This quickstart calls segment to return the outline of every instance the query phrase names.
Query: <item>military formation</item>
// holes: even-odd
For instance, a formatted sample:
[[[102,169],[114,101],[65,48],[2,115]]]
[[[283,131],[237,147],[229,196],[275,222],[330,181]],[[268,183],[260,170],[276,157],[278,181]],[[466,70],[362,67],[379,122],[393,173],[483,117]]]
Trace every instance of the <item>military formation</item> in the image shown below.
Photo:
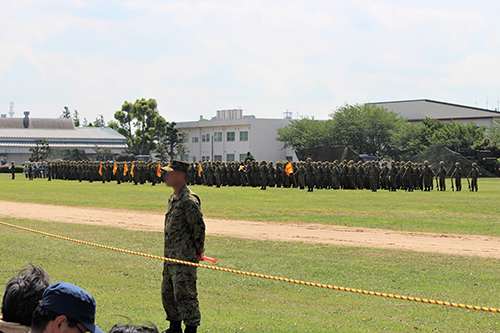
[[[203,185],[211,187],[237,186],[260,187],[263,191],[269,187],[306,189],[310,192],[321,189],[348,190],[356,190],[367,189],[372,191],[383,190],[394,191],[401,190],[411,192],[416,190],[425,191],[447,191],[446,178],[449,172],[442,161],[436,171],[427,161],[423,163],[405,162],[380,162],[375,161],[363,162],[346,161],[318,162],[307,159],[306,161],[277,163],[253,160],[244,162],[196,162],[190,164],[186,179],[187,185]],[[26,177],[32,179],[37,177],[62,180],[114,182],[118,184],[129,182],[136,185],[149,183],[153,186],[163,181],[160,170],[162,163],[138,161],[131,162],[59,161],[44,163],[28,163],[25,167]],[[452,190],[461,191],[463,174],[460,164],[456,163],[453,167],[451,175],[452,180],[450,184]],[[471,171],[467,177],[468,186],[471,191],[478,191],[477,180],[479,176],[479,170],[475,162]]]
[[[124,182],[133,182],[135,185],[149,183],[153,185],[162,182],[161,173],[159,170],[160,163],[139,161],[129,162],[109,162],[87,161],[59,161],[55,162],[49,162],[25,163],[24,167],[26,178],[32,179],[35,178],[46,178],[50,181],[53,179],[63,180],[84,181],[92,182],[96,181],[107,182],[116,181],[118,185]]]
[[[291,172],[286,171],[288,163],[277,163],[262,161],[252,161],[245,164],[236,162],[217,162],[191,163],[188,173],[188,182],[192,185],[202,185],[219,187],[224,186],[243,186],[260,187],[263,191],[269,187],[307,189],[309,193],[316,189],[335,189],[354,190],[367,189],[372,191],[383,190],[393,191],[402,190],[410,192],[415,190],[428,191],[436,189],[440,191],[446,191],[446,185],[445,181],[448,171],[442,161],[436,173],[426,160],[424,163],[404,162],[356,162],[352,161],[317,162],[307,159],[306,161],[296,162],[291,162]],[[460,165],[456,162],[452,176],[452,188],[460,192],[463,175]],[[477,179],[479,175],[479,171],[475,162],[471,172],[467,177],[470,184],[469,189],[477,191]]]

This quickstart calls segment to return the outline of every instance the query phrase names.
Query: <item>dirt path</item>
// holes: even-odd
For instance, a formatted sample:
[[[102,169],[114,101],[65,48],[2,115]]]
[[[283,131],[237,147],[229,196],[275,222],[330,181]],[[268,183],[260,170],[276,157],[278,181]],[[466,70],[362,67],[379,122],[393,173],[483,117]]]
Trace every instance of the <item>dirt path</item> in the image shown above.
[[[288,241],[393,249],[401,249],[425,252],[432,252],[458,255],[475,256],[500,259],[500,237],[406,232],[401,232],[367,228],[358,228],[312,224],[290,224],[267,222],[259,222],[205,218],[208,235],[233,237],[258,240]],[[76,207],[0,201],[0,217],[7,217],[71,223],[118,227],[129,230],[152,231],[162,232],[163,226],[164,214],[158,213],[113,209]]]

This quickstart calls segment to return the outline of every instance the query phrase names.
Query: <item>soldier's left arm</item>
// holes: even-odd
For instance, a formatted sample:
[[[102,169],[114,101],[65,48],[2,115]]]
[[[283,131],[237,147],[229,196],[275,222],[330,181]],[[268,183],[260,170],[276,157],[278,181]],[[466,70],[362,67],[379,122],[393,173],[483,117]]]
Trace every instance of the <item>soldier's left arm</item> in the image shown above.
[[[200,203],[197,198],[190,197],[185,204],[185,209],[187,220],[193,231],[193,237],[198,257],[201,258],[201,254],[205,253],[204,252],[205,234],[205,224],[203,219],[203,215],[200,208]]]

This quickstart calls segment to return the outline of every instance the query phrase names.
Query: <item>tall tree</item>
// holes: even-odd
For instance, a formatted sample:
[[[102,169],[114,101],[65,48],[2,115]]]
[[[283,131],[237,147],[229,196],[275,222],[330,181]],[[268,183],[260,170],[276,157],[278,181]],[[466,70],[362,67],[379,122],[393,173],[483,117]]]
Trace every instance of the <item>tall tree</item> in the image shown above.
[[[487,132],[487,137],[491,140],[497,142],[499,145],[500,143],[500,120],[495,120],[492,127],[489,128]]]
[[[156,99],[151,99],[147,100],[143,98],[132,103],[125,101],[120,110],[115,112],[114,116],[118,124],[118,132],[127,138],[127,143],[137,154],[146,155],[154,148],[160,139],[166,132],[167,122],[158,112]],[[113,126],[117,125],[113,123]]]
[[[125,101],[120,110],[115,112],[114,117],[118,123],[117,131],[127,139],[127,143],[130,148],[134,147],[133,123],[133,104],[129,102]]]
[[[161,141],[165,146],[167,153],[172,161],[177,154],[180,158],[185,154],[189,151],[188,150],[185,144],[186,140],[186,136],[185,133],[181,132],[175,127],[177,123],[173,122],[169,122],[171,123],[167,123],[165,134],[162,138]]]
[[[307,148],[314,148],[320,146],[327,146],[335,144],[334,131],[331,130],[332,120],[323,121],[319,121],[309,117],[304,117],[299,120],[292,120],[289,126],[277,130],[278,136],[276,140],[283,142],[284,149],[290,147],[295,150],[299,150]]]
[[[106,127],[106,122],[105,124],[104,118],[102,114],[99,114],[96,118],[93,124],[93,127]]]
[[[359,104],[351,105],[345,104],[337,109],[335,113],[329,114],[333,122],[332,128],[339,144],[348,145],[358,152],[382,157],[391,151],[392,139],[395,131],[398,131],[403,124],[406,123],[406,119],[402,118],[396,113],[372,104]]]
[[[50,152],[51,148],[48,142],[44,139],[37,139],[39,140],[35,140],[35,145],[34,147],[30,147],[28,150],[32,152],[30,158],[28,159],[32,162],[44,161],[47,156]]]
[[[75,108],[73,115],[73,122],[75,127],[80,127],[80,124],[79,113]]]
[[[61,118],[67,119],[71,119],[71,112],[67,106],[64,106],[64,109],[60,117]]]
[[[162,142],[161,142],[157,145],[156,149],[156,153],[155,157],[159,159],[160,159],[161,162],[165,162],[169,160],[169,152],[168,148],[166,144]]]

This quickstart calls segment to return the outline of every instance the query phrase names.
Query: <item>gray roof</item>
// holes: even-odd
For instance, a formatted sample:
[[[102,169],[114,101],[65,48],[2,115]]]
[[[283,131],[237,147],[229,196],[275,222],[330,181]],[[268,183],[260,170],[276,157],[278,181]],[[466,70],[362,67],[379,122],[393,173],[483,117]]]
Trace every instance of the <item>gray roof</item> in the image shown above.
[[[387,101],[383,102],[367,103],[384,107],[397,113],[409,120],[418,120],[427,117],[439,119],[469,119],[492,118],[500,118],[500,112],[476,107],[467,106],[444,102],[426,99],[419,99],[415,100]]]
[[[117,142],[115,143],[111,142],[49,142],[50,148],[77,148],[81,149],[88,148],[93,148],[97,146],[101,148],[125,149],[129,147],[125,143]],[[35,146],[35,142],[17,141],[4,141],[0,140],[0,147],[29,148]]]
[[[95,127],[84,127],[86,128],[60,129],[17,129],[19,128],[8,129],[0,128],[0,139],[56,139],[70,139],[79,141],[84,140],[114,140],[126,142],[126,138],[111,128]]]
[[[68,129],[66,130],[74,129],[74,125],[72,119],[58,118],[53,119],[43,118],[30,118],[29,123],[28,129]],[[21,129],[25,130],[23,123],[23,118],[0,118],[0,129]]]

